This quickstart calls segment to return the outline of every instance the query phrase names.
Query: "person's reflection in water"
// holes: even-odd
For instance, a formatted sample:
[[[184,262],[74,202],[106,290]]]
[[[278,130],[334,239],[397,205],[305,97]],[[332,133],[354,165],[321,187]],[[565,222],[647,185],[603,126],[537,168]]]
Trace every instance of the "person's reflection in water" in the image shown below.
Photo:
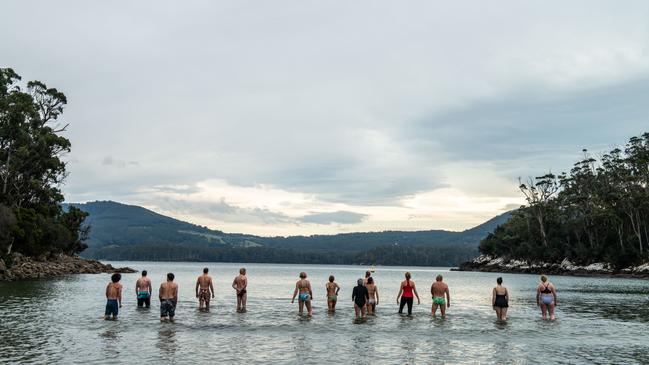
[[[365,331],[360,331],[355,333],[352,339],[351,344],[352,347],[348,353],[349,358],[346,358],[344,362],[348,363],[359,364],[363,364],[369,363],[373,362],[367,358],[372,357],[375,353],[374,343],[373,339],[372,334]]]
[[[176,328],[171,326],[167,327],[160,329],[158,333],[158,342],[157,346],[160,351],[162,355],[168,359],[173,356],[174,356],[178,348],[176,336]]]
[[[295,355],[296,353],[296,359],[295,363],[301,364],[306,363],[313,363],[313,358],[314,354],[312,345],[311,340],[306,336],[308,336],[306,332],[299,331],[293,338],[294,350]]]
[[[103,341],[102,349],[104,353],[103,357],[107,360],[114,359],[118,359],[120,354],[120,335],[118,331],[114,329],[110,328],[99,335]]]

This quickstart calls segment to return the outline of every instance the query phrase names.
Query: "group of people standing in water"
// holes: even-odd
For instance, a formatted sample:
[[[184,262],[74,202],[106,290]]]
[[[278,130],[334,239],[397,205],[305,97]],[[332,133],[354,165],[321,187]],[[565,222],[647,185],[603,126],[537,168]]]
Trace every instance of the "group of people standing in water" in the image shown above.
[[[357,319],[375,314],[379,301],[379,291],[371,271],[367,271],[365,277],[357,279],[357,284],[352,291],[352,299]],[[161,321],[173,321],[178,298],[178,286],[174,281],[174,273],[168,273],[166,282],[162,283],[159,288],[160,316]],[[541,275],[541,281],[536,289],[536,301],[541,310],[543,319],[555,319],[554,309],[557,303],[557,295],[555,286],[549,282],[547,276]],[[436,317],[438,308],[442,317],[446,317],[446,310],[450,307],[451,299],[448,285],[444,282],[442,275],[437,275],[430,289],[432,299],[431,314]],[[396,299],[400,315],[407,306],[407,314],[411,316],[415,297],[419,306],[421,302],[415,283],[412,279],[410,272],[405,272],[405,279],[401,283]],[[111,281],[106,288],[107,301],[104,319],[116,319],[122,304],[122,293],[121,274],[112,274]],[[303,315],[305,307],[309,316],[313,314],[312,302],[313,298],[313,290],[305,272],[301,272],[293,293],[291,304],[297,297],[299,314]],[[204,267],[203,272],[197,279],[195,289],[196,297],[199,302],[199,309],[208,311],[211,299],[215,297],[213,282],[208,269]],[[510,297],[501,277],[497,277],[497,284],[492,291],[492,306],[499,320],[506,321]],[[246,312],[248,282],[245,268],[241,268],[232,283],[237,299],[237,312],[242,313]],[[147,271],[142,271],[142,276],[136,281],[135,288],[138,307],[150,308],[150,299],[153,293],[151,281],[147,276]],[[325,285],[328,311],[331,313],[335,312],[341,287],[335,281],[335,277],[330,275]]]

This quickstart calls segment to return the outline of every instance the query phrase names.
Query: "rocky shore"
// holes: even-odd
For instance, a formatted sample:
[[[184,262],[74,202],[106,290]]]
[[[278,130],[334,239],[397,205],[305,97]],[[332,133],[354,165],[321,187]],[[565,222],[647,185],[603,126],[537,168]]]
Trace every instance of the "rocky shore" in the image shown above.
[[[0,259],[0,281],[7,281],[48,278],[71,274],[76,274],[87,273],[91,274],[106,273],[132,273],[137,271],[127,267],[121,268],[115,268],[109,264],[104,264],[98,261],[85,259],[78,256],[72,256],[60,254],[47,257],[32,258],[14,252],[10,257],[5,260]]]
[[[490,272],[513,273],[541,274],[556,275],[583,276],[608,276],[638,278],[649,278],[649,263],[637,266],[620,269],[615,269],[606,263],[595,263],[585,266],[575,265],[566,258],[560,263],[535,262],[499,257],[495,257],[487,255],[482,255],[473,260],[462,264],[454,271],[471,271]]]

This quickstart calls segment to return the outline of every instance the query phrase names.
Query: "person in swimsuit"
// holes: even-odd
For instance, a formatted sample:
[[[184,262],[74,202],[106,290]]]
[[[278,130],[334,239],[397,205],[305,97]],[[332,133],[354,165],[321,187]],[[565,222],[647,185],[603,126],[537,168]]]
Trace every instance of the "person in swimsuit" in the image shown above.
[[[507,287],[502,286],[503,281],[501,277],[497,277],[497,286],[493,288],[492,295],[492,307],[496,312],[498,320],[505,321],[507,320],[508,302],[509,299]]]
[[[450,294],[449,289],[447,284],[443,282],[443,275],[437,275],[436,280],[431,286],[432,304],[431,314],[435,317],[438,306],[439,307],[442,317],[446,317],[445,316],[446,309],[450,307]]]
[[[311,301],[313,297],[312,290],[310,282],[306,279],[308,275],[304,272],[301,272],[299,276],[301,278],[296,283],[294,292],[291,303],[294,303],[296,295],[297,297],[298,295],[299,313],[301,316],[303,313],[304,306],[306,306],[309,317],[313,314],[312,310]]]
[[[378,288],[374,282],[373,278],[369,277],[365,286],[367,287],[369,297],[367,305],[367,309],[368,315],[374,315],[376,311],[376,307],[379,303],[379,297]]]
[[[166,282],[161,284],[159,291],[160,307],[161,316],[160,317],[161,321],[170,320],[168,321],[173,321],[175,316],[175,309],[177,304],[178,298],[178,285],[173,282],[174,278],[175,277],[173,273],[168,273]]]
[[[557,304],[557,300],[556,289],[554,285],[548,281],[548,279],[545,275],[541,275],[541,283],[538,284],[536,298],[537,306],[541,307],[542,314],[542,318],[546,320],[548,312],[550,316],[550,320],[555,320],[555,308]]]
[[[212,278],[208,274],[209,268],[203,268],[203,274],[197,278],[195,290],[196,292],[196,296],[199,300],[199,309],[209,310],[210,298],[214,298],[214,291],[213,287]]]
[[[411,276],[410,272],[405,272],[405,280],[401,282],[400,288],[399,292],[397,296],[397,302],[399,305],[399,314],[402,314],[404,306],[407,305],[408,307],[408,315],[412,315],[413,297],[413,293],[416,297],[418,306],[420,303],[420,299],[418,295],[414,281],[411,280]]]
[[[236,291],[237,299],[237,312],[243,313],[246,312],[247,292],[247,285],[246,268],[240,268],[238,277],[237,275],[234,280],[232,284],[232,288]]]
[[[328,283],[324,286],[326,287],[327,297],[328,311],[334,313],[337,301],[337,297],[340,290],[339,285],[334,281],[335,279],[333,275],[330,275]]]
[[[104,319],[107,320],[111,319],[116,321],[118,314],[119,310],[122,306],[122,286],[119,282],[121,279],[121,274],[115,272],[111,277],[111,282],[107,285],[105,293],[107,300]]]
[[[365,276],[363,280],[363,285],[367,285],[367,283],[372,274],[370,270],[366,271]]]
[[[150,300],[152,292],[152,285],[150,280],[147,276],[147,270],[143,270],[141,276],[136,282],[135,290],[137,298],[137,304],[138,308],[144,307],[149,308],[150,306]]]
[[[354,302],[354,306],[356,318],[364,318],[366,315],[366,305],[369,299],[368,290],[364,285],[364,281],[361,277],[357,281],[357,286],[353,289],[352,296],[352,301]]]

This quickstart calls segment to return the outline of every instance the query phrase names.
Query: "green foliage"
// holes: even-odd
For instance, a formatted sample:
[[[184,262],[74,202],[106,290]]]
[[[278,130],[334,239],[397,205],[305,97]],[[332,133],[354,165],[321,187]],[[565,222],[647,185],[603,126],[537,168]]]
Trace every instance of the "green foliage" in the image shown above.
[[[454,266],[475,257],[478,252],[477,248],[456,247],[384,246],[361,252],[344,252],[336,251],[324,252],[308,250],[298,250],[263,247],[252,247],[244,248],[228,246],[218,247],[163,244],[162,245],[107,246],[95,249],[91,249],[84,253],[90,257],[112,260],[178,261],[229,262],[316,264],[408,265],[421,266]]]
[[[69,152],[71,145],[68,139],[59,134],[67,128],[58,121],[67,103],[65,95],[56,89],[50,88],[38,81],[29,81],[26,86],[26,91],[22,90],[19,84],[21,78],[10,68],[0,68],[0,204],[10,210],[12,219],[2,222],[8,229],[2,231],[5,237],[0,237],[0,242],[3,246],[28,255],[38,255],[59,252],[71,253],[80,251],[84,248],[82,223],[85,215],[78,211],[64,213],[60,206],[63,199],[59,186],[66,177],[65,164],[60,157]],[[10,216],[1,211],[0,215]]]
[[[569,173],[563,173],[558,176],[550,174],[535,178],[520,186],[528,204],[515,212],[509,222],[499,227],[481,242],[480,249],[481,253],[523,259],[556,262],[566,258],[578,263],[608,262],[618,267],[645,262],[649,256],[649,132],[641,136],[631,138],[623,150],[616,148],[597,159],[592,157],[584,149],[584,158],[575,164]]]

